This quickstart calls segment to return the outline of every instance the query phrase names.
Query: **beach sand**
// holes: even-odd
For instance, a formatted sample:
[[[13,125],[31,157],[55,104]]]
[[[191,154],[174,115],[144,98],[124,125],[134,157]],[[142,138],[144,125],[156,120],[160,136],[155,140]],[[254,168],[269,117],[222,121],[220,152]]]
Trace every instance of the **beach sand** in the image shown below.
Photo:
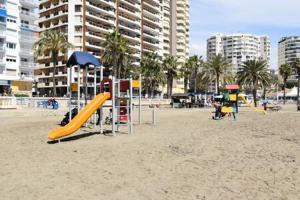
[[[157,122],[156,126],[151,125],[151,111],[144,112],[144,125],[134,125],[134,135],[122,134],[115,137],[93,134],[99,130],[85,128],[75,134],[83,137],[76,137],[71,140],[53,144],[47,144],[47,133],[59,123],[63,116],[63,112],[59,111],[26,109],[5,111],[0,110],[0,199],[40,199],[66,199],[147,200],[170,200],[193,199],[211,200],[222,199],[294,199],[300,199],[300,113],[295,112],[295,107],[287,106],[281,111],[263,115],[252,111],[248,108],[241,109],[236,122],[229,118],[217,121],[211,120],[212,109],[163,109],[157,111]]]

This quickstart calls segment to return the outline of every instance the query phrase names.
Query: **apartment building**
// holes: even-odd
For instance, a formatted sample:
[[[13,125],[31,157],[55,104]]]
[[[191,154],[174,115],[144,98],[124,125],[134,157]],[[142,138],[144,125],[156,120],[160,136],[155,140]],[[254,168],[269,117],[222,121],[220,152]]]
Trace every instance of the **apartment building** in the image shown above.
[[[189,21],[189,8],[190,10],[189,0],[178,0],[176,1],[171,1],[171,29],[170,27],[171,33],[171,45],[170,47],[171,51],[171,55],[175,55],[178,59],[179,67],[183,66],[189,57],[189,40],[190,42],[189,34],[189,30],[190,26]],[[173,89],[174,93],[183,93],[184,91],[184,83],[183,79],[179,79],[174,83],[174,87]]]
[[[282,65],[283,64],[288,64],[292,62],[297,58],[300,58],[300,36],[289,36],[287,37],[283,37],[278,43],[278,67]],[[291,76],[289,77],[289,81],[296,81],[298,77],[296,72],[294,69],[293,72]]]
[[[39,18],[36,12],[38,7],[38,1],[34,0],[0,0],[0,93],[3,94],[11,92],[14,93],[25,93],[32,94],[32,84],[34,80],[34,70],[36,66],[34,62],[32,46],[37,38],[37,28],[35,21]]]
[[[234,74],[241,69],[243,62],[250,60],[266,60],[270,68],[270,42],[269,37],[265,36],[260,36],[249,34],[232,34],[228,35],[222,34],[217,34],[207,39],[207,58],[208,60],[212,59],[216,55],[220,54],[226,58],[228,62],[232,64]]]
[[[157,52],[162,58],[163,54],[163,15],[162,10],[163,2],[159,0],[68,0],[59,0],[55,1],[47,0],[40,0],[39,11],[40,16],[39,21],[40,32],[52,29],[58,29],[66,33],[69,42],[75,46],[74,50],[87,51],[100,59],[100,57],[104,51],[103,44],[106,35],[112,32],[117,28],[128,41],[132,51],[131,55],[135,65],[139,65],[142,55],[148,52]],[[53,85],[52,81],[53,65],[49,57],[42,57],[39,62],[39,70],[37,70],[37,75],[39,79],[38,88],[41,94],[50,95],[51,89]],[[66,94],[67,82],[67,70],[65,65],[67,58],[72,52],[69,52],[68,55],[62,55],[59,57],[57,70],[55,75],[56,77],[57,94],[62,95]],[[92,79],[92,74],[87,76]],[[74,79],[77,79],[76,74]]]

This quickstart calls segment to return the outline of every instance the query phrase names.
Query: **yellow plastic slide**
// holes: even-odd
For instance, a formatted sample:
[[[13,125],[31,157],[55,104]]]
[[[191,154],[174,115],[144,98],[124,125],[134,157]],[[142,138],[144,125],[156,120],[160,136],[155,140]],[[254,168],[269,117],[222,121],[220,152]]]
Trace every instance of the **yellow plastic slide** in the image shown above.
[[[70,135],[78,130],[92,115],[98,108],[104,104],[104,102],[110,98],[110,93],[100,93],[85,107],[73,118],[71,122],[69,122],[66,126],[55,129],[49,132],[48,137],[51,140],[53,140],[61,138]]]
[[[247,100],[244,96],[240,95],[238,97],[242,99],[245,103],[251,107],[257,112],[261,112],[265,114],[266,114],[266,111],[261,109],[256,108],[256,107]]]

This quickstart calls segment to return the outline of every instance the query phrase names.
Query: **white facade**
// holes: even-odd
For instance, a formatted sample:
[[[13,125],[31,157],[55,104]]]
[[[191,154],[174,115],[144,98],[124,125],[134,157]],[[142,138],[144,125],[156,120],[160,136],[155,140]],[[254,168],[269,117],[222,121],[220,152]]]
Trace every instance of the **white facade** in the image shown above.
[[[269,37],[265,36],[258,36],[250,34],[234,34],[228,35],[222,34],[218,34],[211,37],[207,40],[207,58],[208,60],[212,59],[216,55],[220,54],[226,58],[228,62],[232,64],[233,72],[238,72],[241,68],[244,61],[251,60],[265,60],[270,68],[270,42]]]
[[[300,58],[300,36],[290,36],[288,37],[283,37],[278,43],[278,67],[279,67],[284,64],[288,64],[292,62],[297,58]],[[296,81],[298,77],[296,72],[297,71],[293,70],[293,74],[289,78],[290,81]]]
[[[35,65],[34,63],[32,46],[37,38],[37,27],[35,23],[38,18],[36,11],[38,6],[38,1],[34,0],[0,0],[0,80],[9,84],[10,81],[14,81],[19,80],[24,81],[28,81],[32,82],[34,79],[34,73]]]
[[[73,44],[76,51],[86,51],[100,58],[104,50],[103,45],[106,35],[118,29],[122,36],[127,39],[132,51],[133,64],[139,65],[142,55],[148,52],[156,52],[159,56],[163,57],[163,14],[162,10],[163,2],[158,0],[120,0],[116,1],[112,0],[88,0],[84,1],[80,0],[57,0],[56,2],[49,0],[40,0],[39,12],[40,16],[39,22],[40,32],[51,29],[58,29],[67,34],[69,42]],[[39,80],[38,87],[42,94],[49,94],[53,85],[52,80],[52,76],[53,66],[49,58],[45,57],[40,60],[38,76]],[[57,94],[62,95],[66,94],[67,80],[67,71],[65,65],[65,57],[60,57],[58,61],[57,85]]]

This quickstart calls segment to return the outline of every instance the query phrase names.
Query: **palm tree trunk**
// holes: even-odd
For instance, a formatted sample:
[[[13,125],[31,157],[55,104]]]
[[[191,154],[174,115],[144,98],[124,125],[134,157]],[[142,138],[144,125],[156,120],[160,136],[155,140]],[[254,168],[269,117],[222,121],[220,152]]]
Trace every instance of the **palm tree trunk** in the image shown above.
[[[118,60],[114,59],[113,64],[113,76],[117,78],[119,77],[117,77],[118,73],[117,75],[118,71],[117,66],[117,61]],[[114,52],[113,54],[114,56],[112,57],[116,58],[116,54]]]
[[[53,68],[53,78],[52,76],[53,80],[52,79],[53,83],[52,92],[53,97],[56,97],[56,84],[55,80],[56,66],[57,58],[58,56],[56,52],[52,52],[52,56]]]
[[[257,94],[255,81],[253,81],[252,85],[253,83],[253,87],[252,91],[254,102],[254,106],[257,107],[256,96]]]
[[[283,87],[284,93],[284,104],[286,104],[286,78],[284,81],[284,89]]]
[[[187,93],[187,92],[188,78],[186,77],[184,77],[184,92]]]
[[[298,82],[297,95],[297,111],[300,105],[299,95],[300,91],[300,73],[298,73]]]
[[[171,78],[170,83],[170,98],[171,98],[173,90],[173,78]]]
[[[217,94],[221,93],[220,92],[219,85],[219,76],[218,74],[216,78],[217,86]]]
[[[167,98],[170,98],[169,93],[169,80],[167,80]]]
[[[197,90],[197,73],[198,75],[197,70],[196,68],[195,72],[194,85],[194,91],[196,94]]]
[[[154,90],[154,86],[155,84],[152,80],[152,84],[150,85],[152,85],[151,90],[151,99],[153,99]]]
[[[256,89],[253,89],[252,94],[253,92],[254,105],[256,107],[257,107],[256,96]]]

